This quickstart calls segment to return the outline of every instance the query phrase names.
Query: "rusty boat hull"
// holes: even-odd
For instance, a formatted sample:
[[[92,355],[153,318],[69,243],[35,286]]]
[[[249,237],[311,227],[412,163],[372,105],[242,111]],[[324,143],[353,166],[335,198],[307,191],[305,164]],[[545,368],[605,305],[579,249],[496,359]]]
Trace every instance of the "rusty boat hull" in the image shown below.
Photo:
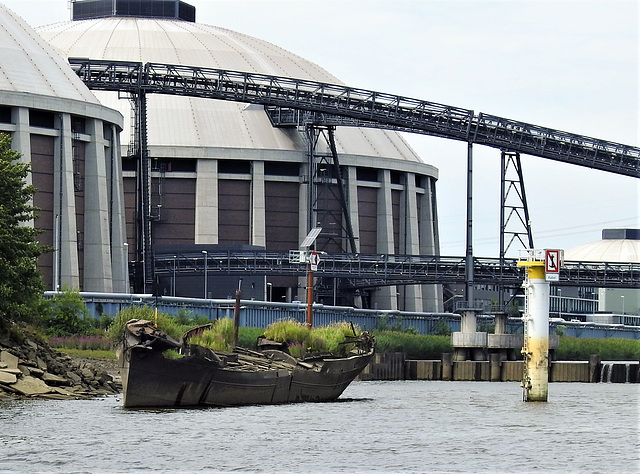
[[[374,353],[373,346],[344,357],[318,357],[299,360],[280,350],[252,351],[240,348],[232,353],[220,353],[201,348],[194,354],[178,358],[166,358],[162,348],[141,344],[123,348],[120,354],[119,361],[123,387],[123,405],[127,408],[146,408],[214,406],[223,407],[245,405],[332,401],[338,398],[348,386],[369,363]]]

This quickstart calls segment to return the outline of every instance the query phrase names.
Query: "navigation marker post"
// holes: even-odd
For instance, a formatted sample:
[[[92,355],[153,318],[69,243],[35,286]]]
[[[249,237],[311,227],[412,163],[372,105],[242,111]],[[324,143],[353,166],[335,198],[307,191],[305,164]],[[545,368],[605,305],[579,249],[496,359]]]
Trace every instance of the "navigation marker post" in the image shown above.
[[[307,272],[307,326],[311,329],[313,320],[313,291],[314,279],[313,272],[317,271],[317,267],[320,261],[319,254],[309,250],[314,244],[316,239],[322,230],[322,227],[314,227],[308,234],[302,242],[298,251],[290,250],[289,254],[291,263],[308,263]]]
[[[525,307],[523,316],[524,330],[524,339],[522,351],[524,358],[524,367],[522,384],[524,401],[541,401],[546,402],[548,398],[549,362],[549,295],[550,281],[559,281],[559,273],[563,258],[563,250],[544,250],[526,249],[517,265],[526,269],[525,278],[523,284],[525,291]]]

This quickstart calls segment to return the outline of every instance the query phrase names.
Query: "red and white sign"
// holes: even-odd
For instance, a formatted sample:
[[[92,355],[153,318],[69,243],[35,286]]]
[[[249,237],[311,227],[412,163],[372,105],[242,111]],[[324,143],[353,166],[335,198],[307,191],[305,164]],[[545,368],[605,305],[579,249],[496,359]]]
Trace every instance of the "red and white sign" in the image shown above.
[[[560,265],[561,265],[560,258],[560,250],[545,250],[545,276],[547,281],[559,281]]]
[[[318,253],[313,252],[309,254],[309,261],[311,268],[312,271],[317,271],[318,267],[318,265],[320,262],[320,258]]]

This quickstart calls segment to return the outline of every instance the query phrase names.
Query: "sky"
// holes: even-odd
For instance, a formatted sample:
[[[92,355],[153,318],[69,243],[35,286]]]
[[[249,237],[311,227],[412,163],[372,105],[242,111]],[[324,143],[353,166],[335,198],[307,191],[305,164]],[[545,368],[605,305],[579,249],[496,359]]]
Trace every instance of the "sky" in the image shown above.
[[[632,146],[639,146],[639,2],[614,0],[500,0],[186,0],[196,7],[196,22],[232,29],[275,44],[323,67],[349,86],[380,91],[464,108]],[[527,155],[520,155],[535,247],[565,249],[600,240],[603,228],[640,228],[640,180]],[[466,247],[466,180],[467,148],[466,143],[414,134],[402,134],[423,160],[439,169],[437,188],[441,255],[464,255]],[[500,186],[500,150],[477,145],[473,147],[473,249],[475,256],[496,257],[499,252]],[[67,0],[0,0],[34,27],[71,19]],[[517,245],[508,254],[517,256]]]

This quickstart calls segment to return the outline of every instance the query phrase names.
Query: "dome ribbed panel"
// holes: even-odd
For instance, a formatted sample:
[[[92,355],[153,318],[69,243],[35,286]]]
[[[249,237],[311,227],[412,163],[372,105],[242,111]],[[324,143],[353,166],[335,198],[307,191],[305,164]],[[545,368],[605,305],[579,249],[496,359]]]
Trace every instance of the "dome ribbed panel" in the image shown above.
[[[628,239],[603,239],[603,240],[578,246],[569,250],[565,251],[565,260],[578,261],[615,262],[619,263],[621,262],[640,263],[640,241]]]
[[[38,32],[50,43],[61,50],[65,56],[166,63],[263,73],[340,84],[338,79],[317,65],[268,42],[226,29],[208,25],[172,20],[121,18],[106,18],[60,23],[39,28]],[[149,138],[151,146],[218,147],[304,151],[304,145],[294,138],[291,131],[274,128],[263,110],[243,104],[185,97],[155,96],[149,100],[148,114]],[[336,133],[340,153],[422,162],[400,135],[394,132],[370,129],[339,128]],[[121,111],[125,118],[125,131],[129,126],[128,104],[124,101],[118,102],[114,94],[97,94],[103,104]]]
[[[66,60],[62,57],[25,22],[5,6],[0,3],[0,90],[35,94],[52,97],[98,103],[96,98],[75,74],[71,71]]]

